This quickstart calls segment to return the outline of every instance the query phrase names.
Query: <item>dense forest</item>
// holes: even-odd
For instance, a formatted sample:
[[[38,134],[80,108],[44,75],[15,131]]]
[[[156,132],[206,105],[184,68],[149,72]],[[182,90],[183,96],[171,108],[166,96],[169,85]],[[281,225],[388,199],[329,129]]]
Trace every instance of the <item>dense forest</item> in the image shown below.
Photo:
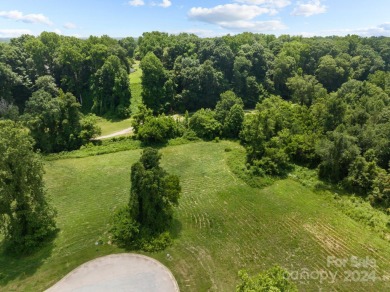
[[[190,140],[197,137],[208,140],[222,138],[239,139],[247,151],[247,172],[252,175],[284,176],[296,164],[318,169],[319,177],[366,198],[374,205],[390,209],[390,38],[380,37],[363,38],[353,35],[342,37],[319,37],[307,38],[284,35],[279,36],[245,33],[214,38],[200,38],[192,34],[171,35],[159,32],[145,33],[136,40],[130,37],[117,40],[106,36],[81,39],[45,32],[36,37],[25,35],[0,44],[0,118],[19,121],[29,128],[37,149],[47,153],[77,149],[99,132],[90,114],[121,118],[132,116],[136,138],[148,143],[161,142],[181,136]],[[142,72],[142,96],[144,104],[136,115],[130,112],[129,74],[135,61],[139,61]],[[185,113],[183,121],[179,122],[170,117],[172,113]]]

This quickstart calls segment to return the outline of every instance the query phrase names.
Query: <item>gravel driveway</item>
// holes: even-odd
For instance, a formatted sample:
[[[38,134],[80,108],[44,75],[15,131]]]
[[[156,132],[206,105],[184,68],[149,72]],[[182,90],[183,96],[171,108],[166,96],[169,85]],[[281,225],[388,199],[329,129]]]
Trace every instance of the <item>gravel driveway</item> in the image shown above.
[[[170,271],[163,265],[159,262],[151,258],[142,255],[128,254],[117,254],[101,257],[83,264],[71,272],[53,286],[46,291],[51,292],[80,291],[87,292],[92,291],[96,292],[105,291],[118,291],[169,292],[178,292],[179,290],[177,282]]]

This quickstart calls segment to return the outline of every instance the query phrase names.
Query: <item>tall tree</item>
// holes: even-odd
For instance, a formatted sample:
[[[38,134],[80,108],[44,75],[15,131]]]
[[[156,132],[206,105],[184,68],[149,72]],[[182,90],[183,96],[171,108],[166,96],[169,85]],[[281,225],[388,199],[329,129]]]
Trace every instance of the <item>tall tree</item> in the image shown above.
[[[356,138],[349,135],[345,133],[333,131],[334,132],[329,133],[328,138],[321,140],[318,144],[316,149],[322,161],[320,165],[319,172],[319,176],[322,178],[327,179],[333,182],[338,182],[344,178],[348,175],[348,171],[351,164],[357,158],[360,153],[360,149],[356,144]]]
[[[314,76],[310,75],[305,75],[301,76],[297,75],[296,76],[289,78],[287,82],[287,86],[292,93],[292,98],[293,102],[300,103],[298,104],[303,105],[310,106],[316,99],[325,97],[327,93],[323,86],[318,82]]]
[[[17,251],[25,252],[37,246],[55,231],[56,227],[54,219],[55,213],[46,200],[43,179],[43,165],[38,156],[33,151],[33,142],[27,131],[19,124],[9,121],[0,121],[0,220],[2,227],[2,231],[11,247]]]
[[[87,143],[91,138],[100,133],[100,129],[96,127],[90,119],[84,121],[80,109],[80,105],[71,93],[64,93],[61,89],[56,97],[52,97],[50,93],[41,89],[33,93],[30,99],[26,104],[26,110],[23,119],[30,130],[32,136],[35,140],[37,148],[46,153],[74,150],[79,148],[83,143]]]
[[[142,95],[144,104],[154,111],[159,112],[163,110],[165,102],[164,85],[166,81],[166,76],[164,68],[161,62],[154,53],[150,52],[142,59],[140,66],[143,72],[142,79],[142,86],[143,90]]]
[[[171,224],[173,217],[173,207],[178,205],[178,201],[181,190],[178,176],[168,174],[165,170],[160,167],[160,162],[161,156],[156,149],[151,148],[147,148],[143,150],[140,161],[132,165],[131,170],[131,191],[129,205],[131,217],[143,228],[152,233],[159,233],[165,231]]]
[[[108,57],[103,66],[95,73],[91,87],[94,93],[94,104],[92,110],[96,113],[102,115],[107,114],[115,115],[121,117],[126,117],[128,114],[127,110],[130,104],[131,93],[130,91],[129,80],[126,68],[123,65],[118,57],[114,55]]]

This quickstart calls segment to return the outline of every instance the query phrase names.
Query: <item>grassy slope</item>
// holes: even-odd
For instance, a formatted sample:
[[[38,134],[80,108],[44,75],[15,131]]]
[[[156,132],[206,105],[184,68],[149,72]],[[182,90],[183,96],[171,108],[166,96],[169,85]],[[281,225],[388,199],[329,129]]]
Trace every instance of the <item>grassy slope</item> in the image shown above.
[[[131,118],[119,121],[113,121],[107,120],[99,116],[97,124],[101,129],[102,131],[102,136],[112,134],[114,133],[128,128],[131,127]]]
[[[141,82],[142,70],[139,68],[140,62],[138,61],[132,66],[135,70],[136,71],[130,74],[130,87],[132,96],[131,101],[130,110],[131,108],[131,114],[134,114],[138,112],[138,105],[142,103],[142,97],[141,95],[142,91],[142,87]]]
[[[162,149],[163,159],[162,164],[169,171],[181,177],[183,191],[176,217],[175,229],[177,236],[174,245],[165,251],[150,255],[168,266],[177,278],[182,291],[232,291],[237,280],[236,274],[239,269],[246,268],[253,274],[278,263],[291,271],[307,268],[312,271],[320,269],[328,270],[326,263],[327,254],[342,257],[358,256],[363,258],[369,256],[377,260],[378,267],[377,276],[389,271],[390,248],[388,243],[338,211],[328,199],[315,194],[291,179],[281,180],[262,190],[250,188],[231,173],[225,161],[232,153],[223,152],[227,146],[242,151],[238,145],[230,142],[212,143],[201,142]],[[127,202],[130,187],[129,178],[130,165],[139,158],[140,149],[93,157],[52,161],[46,164],[46,182],[54,204],[58,210],[58,225],[61,231],[53,243],[31,258],[16,260],[0,255],[0,290],[41,290],[48,287],[80,264],[99,256],[123,251],[107,244],[110,216],[115,208]],[[379,281],[373,283],[344,282],[342,273],[347,269],[341,269],[337,284],[320,283],[315,281],[299,285],[303,290],[334,289],[353,291],[385,291],[390,289],[389,282]],[[106,244],[95,247],[95,242],[101,238]],[[167,259],[168,252],[173,258]]]

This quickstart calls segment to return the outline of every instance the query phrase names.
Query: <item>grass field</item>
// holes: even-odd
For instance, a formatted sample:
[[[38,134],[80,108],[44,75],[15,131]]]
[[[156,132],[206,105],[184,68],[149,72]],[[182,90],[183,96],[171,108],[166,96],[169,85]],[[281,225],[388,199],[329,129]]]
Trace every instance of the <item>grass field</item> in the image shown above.
[[[138,105],[142,103],[142,95],[141,97],[142,92],[142,88],[141,81],[142,71],[140,67],[139,68],[140,63],[139,61],[135,61],[137,62],[133,65],[133,69],[135,69],[135,72],[131,73],[130,76],[130,87],[132,96],[131,101],[130,110],[131,108],[131,114],[134,114],[138,112]]]
[[[296,282],[301,291],[317,291],[321,288],[325,291],[390,291],[390,245],[376,234],[348,217],[336,208],[330,198],[311,191],[299,183],[291,179],[280,180],[262,189],[251,188],[233,174],[227,163],[230,158],[238,153],[244,155],[243,149],[236,143],[223,141],[219,143],[203,142],[162,148],[162,164],[167,170],[180,176],[183,190],[173,230],[176,238],[173,245],[163,252],[148,254],[164,263],[174,274],[182,291],[233,291],[237,281],[237,271],[244,268],[253,274],[278,264],[292,272],[307,268],[310,272],[321,271],[339,272],[335,284],[312,279],[305,283]],[[110,224],[110,217],[115,209],[127,202],[130,188],[130,166],[139,158],[140,150],[134,150],[84,158],[47,161],[45,179],[52,202],[58,210],[57,220],[60,231],[54,241],[32,257],[17,259],[1,254],[0,259],[0,291],[38,291],[49,287],[78,265],[100,256],[124,251],[109,244],[108,232]],[[354,256],[361,258],[369,257],[376,260],[377,268],[358,269],[359,273],[374,271],[382,280],[366,281],[360,276],[349,282],[346,272],[357,269],[347,265],[343,268],[327,267],[327,255],[345,259]],[[97,240],[103,240],[103,245],[94,245]],[[228,146],[233,152],[224,152]]]
[[[102,132],[101,136],[112,134],[114,133],[128,128],[131,127],[131,118],[127,119],[118,121],[113,121],[100,117],[98,117],[97,125],[101,128]]]

